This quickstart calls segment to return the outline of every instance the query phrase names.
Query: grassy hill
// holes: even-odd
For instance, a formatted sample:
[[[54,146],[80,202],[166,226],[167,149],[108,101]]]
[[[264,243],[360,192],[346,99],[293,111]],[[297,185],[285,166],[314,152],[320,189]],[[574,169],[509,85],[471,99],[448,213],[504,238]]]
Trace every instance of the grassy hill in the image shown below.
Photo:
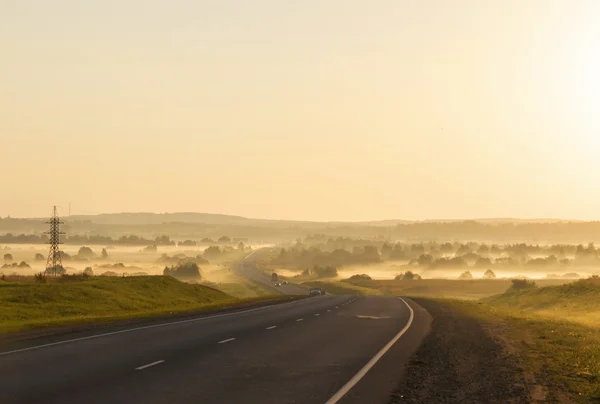
[[[141,317],[147,317],[218,308],[257,299],[238,299],[213,288],[201,285],[185,284],[170,277],[156,276],[122,278],[104,277],[97,277],[86,279],[77,279],[67,282],[54,282],[42,284],[8,283],[0,282],[0,334],[22,331],[30,329]],[[265,296],[258,299],[268,299],[272,296]]]
[[[494,306],[519,310],[560,319],[567,319],[590,325],[600,326],[600,278],[592,278],[558,286],[551,286],[521,290],[509,289],[506,293],[490,297],[484,301]]]

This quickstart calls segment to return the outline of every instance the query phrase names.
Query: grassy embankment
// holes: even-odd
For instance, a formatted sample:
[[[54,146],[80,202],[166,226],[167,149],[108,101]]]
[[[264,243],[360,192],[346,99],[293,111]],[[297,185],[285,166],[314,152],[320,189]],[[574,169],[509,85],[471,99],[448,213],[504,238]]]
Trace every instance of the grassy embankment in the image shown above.
[[[332,294],[405,296],[443,298],[451,298],[475,300],[503,293],[509,289],[511,285],[510,279],[485,280],[481,279],[467,280],[434,279],[412,280],[345,280],[339,281],[331,279],[316,281],[307,281],[302,284],[312,287],[322,287]],[[543,285],[554,285],[565,284],[566,280],[543,280],[537,282]]]
[[[95,277],[64,282],[52,282],[40,284],[30,284],[18,282],[0,282],[0,334],[5,334],[43,328],[75,325],[144,317],[150,317],[223,308],[252,302],[277,298],[270,295],[244,299],[236,298],[216,289],[201,285],[187,284],[169,277],[157,276],[119,278],[109,277]]]
[[[588,279],[565,285],[521,290],[510,290],[503,294],[484,299],[480,302],[449,300],[445,303],[481,321],[489,329],[490,333],[503,342],[510,352],[520,358],[525,373],[531,384],[540,384],[546,386],[546,390],[538,393],[549,402],[578,402],[587,403],[600,402],[600,279]]]

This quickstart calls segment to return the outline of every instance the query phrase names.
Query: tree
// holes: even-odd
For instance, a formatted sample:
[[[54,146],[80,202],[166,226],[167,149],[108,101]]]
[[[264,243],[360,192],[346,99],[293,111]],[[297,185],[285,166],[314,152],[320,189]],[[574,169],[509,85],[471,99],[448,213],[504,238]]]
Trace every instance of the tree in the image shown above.
[[[381,255],[383,259],[389,259],[393,252],[393,247],[390,245],[386,243],[384,243],[381,249]]]
[[[164,268],[163,275],[172,277],[180,279],[191,279],[198,280],[201,278],[200,269],[196,263],[192,262],[186,262],[177,266],[169,267]]]
[[[473,279],[473,277],[470,271],[464,271],[459,277],[459,279],[466,280]]]
[[[433,262],[433,258],[431,255],[427,254],[424,254],[420,255],[417,262],[418,262],[418,265],[423,266],[428,266],[432,264]]]
[[[447,243],[442,244],[440,247],[440,252],[446,254],[452,253],[453,251],[453,249],[452,244],[447,242]]]
[[[11,262],[9,261],[13,261],[13,256],[9,253],[5,254],[4,255],[4,261]]]
[[[146,252],[150,253],[157,252],[158,249],[157,248],[156,244],[152,245],[150,245],[146,247],[142,250],[142,252]]]
[[[25,261],[21,261],[18,266],[20,268],[31,268],[29,264],[28,265]]]
[[[312,272],[320,278],[330,278],[337,277],[338,275],[337,269],[335,267],[327,266],[323,267],[317,266],[315,266]]]
[[[204,258],[209,259],[207,260],[215,259],[219,258],[222,254],[221,249],[217,246],[211,246],[206,249],[203,254]]]
[[[35,260],[37,261],[41,261],[45,260],[45,258],[42,254],[38,253],[36,253],[35,256]]]
[[[245,250],[245,246],[243,242],[240,242],[238,245],[238,249],[239,251],[243,251]]]
[[[486,279],[496,279],[496,276],[494,272],[490,269],[489,269],[484,273],[483,278]]]
[[[104,259],[108,259],[109,257],[108,253],[106,249],[107,248],[103,248],[101,252],[101,258]]]
[[[83,272],[83,275],[88,276],[94,276],[94,273],[92,268],[90,267],[86,267]]]
[[[416,274],[411,271],[407,271],[406,273],[400,274],[395,277],[395,280],[405,280],[409,281],[414,280],[418,280],[422,279],[420,275]]]
[[[85,246],[81,246],[76,257],[81,258],[90,259],[95,257],[95,254],[90,247]]]
[[[223,236],[218,239],[218,243],[224,244],[226,243],[230,243],[231,241],[230,237],[226,236]]]
[[[475,263],[475,267],[480,268],[488,267],[492,265],[492,262],[490,258],[478,258]]]

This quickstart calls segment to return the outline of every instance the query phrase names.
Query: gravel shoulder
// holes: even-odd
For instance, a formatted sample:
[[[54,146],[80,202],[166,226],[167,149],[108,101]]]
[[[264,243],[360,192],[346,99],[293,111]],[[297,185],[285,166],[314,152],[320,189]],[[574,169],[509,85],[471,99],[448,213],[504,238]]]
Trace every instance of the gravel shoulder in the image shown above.
[[[433,318],[431,330],[408,365],[406,375],[391,398],[390,404],[411,403],[459,403],[463,404],[474,403],[529,403],[536,400],[531,399],[518,357],[510,354],[507,348],[489,334],[479,321],[446,305],[442,301],[414,298],[413,300],[430,313]]]

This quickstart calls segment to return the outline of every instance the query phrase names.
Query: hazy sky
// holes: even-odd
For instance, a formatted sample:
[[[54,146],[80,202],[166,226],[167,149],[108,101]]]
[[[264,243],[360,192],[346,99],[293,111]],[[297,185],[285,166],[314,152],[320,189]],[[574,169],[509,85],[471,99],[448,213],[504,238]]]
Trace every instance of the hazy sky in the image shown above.
[[[192,211],[235,214],[265,218],[340,220],[502,217],[600,218],[600,0],[377,0],[316,0],[294,1],[268,0],[102,0],[0,0],[0,128],[1,216],[36,216],[49,214],[53,203],[79,214],[128,211]]]

